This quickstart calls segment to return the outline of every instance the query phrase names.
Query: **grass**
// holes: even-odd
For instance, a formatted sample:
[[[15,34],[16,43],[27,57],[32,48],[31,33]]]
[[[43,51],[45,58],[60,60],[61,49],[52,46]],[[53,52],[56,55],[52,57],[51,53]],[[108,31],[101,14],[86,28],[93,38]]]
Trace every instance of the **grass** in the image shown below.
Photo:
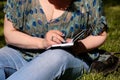
[[[1,1],[0,2],[0,47],[4,46],[5,44],[3,33],[3,22],[4,14],[2,10],[3,10],[3,6],[5,2]]]
[[[105,12],[108,23],[109,28],[108,33],[108,37],[106,43],[101,47],[108,50],[112,52],[120,52],[120,5],[115,5],[117,6],[105,6]]]
[[[105,0],[103,1],[104,3],[104,9],[105,15],[107,19],[107,21],[109,28],[108,33],[108,37],[104,45],[99,48],[104,49],[111,52],[120,52],[120,1],[118,0]],[[76,79],[78,80],[82,80],[80,79],[85,80],[120,80],[120,67],[118,70],[114,72],[109,74],[110,75],[104,76],[103,77],[102,73],[95,73],[85,74],[80,78]],[[3,47],[5,44],[3,33],[3,19],[4,15],[3,17],[3,12],[1,11],[3,7],[4,2],[2,1],[0,1],[0,47]],[[118,56],[120,56],[120,54],[115,55]]]

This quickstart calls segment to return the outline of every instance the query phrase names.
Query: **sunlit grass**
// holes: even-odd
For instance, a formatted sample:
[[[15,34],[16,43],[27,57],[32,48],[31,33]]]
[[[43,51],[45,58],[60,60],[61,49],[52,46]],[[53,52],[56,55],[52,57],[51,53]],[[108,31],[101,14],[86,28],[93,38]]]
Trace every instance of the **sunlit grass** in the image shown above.
[[[113,6],[111,7],[105,7],[105,12],[108,24],[109,28],[108,33],[108,37],[106,43],[101,47],[109,51],[114,52],[120,52],[120,6]]]
[[[4,19],[3,7],[5,2],[4,1],[0,1],[0,47],[4,46],[5,44],[3,33],[3,17]]]
[[[112,75],[116,73],[110,74],[107,76],[103,76],[102,73],[91,73],[88,75],[89,74],[84,74],[82,78],[80,79],[80,78],[76,80],[119,80],[120,80],[120,76],[118,75]]]
[[[0,27],[0,36],[4,35],[3,34],[3,27]]]

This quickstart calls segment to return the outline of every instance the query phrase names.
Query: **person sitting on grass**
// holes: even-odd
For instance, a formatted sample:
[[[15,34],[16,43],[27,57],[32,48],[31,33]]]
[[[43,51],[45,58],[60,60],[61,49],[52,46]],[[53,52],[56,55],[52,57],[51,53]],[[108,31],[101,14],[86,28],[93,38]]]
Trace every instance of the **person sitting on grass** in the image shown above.
[[[7,2],[4,9],[5,14],[4,25],[4,34],[7,45],[4,47],[0,49],[0,80],[74,80],[86,72],[89,72],[90,66],[93,60],[97,58],[99,54],[96,49],[104,43],[106,39],[107,33],[106,31],[107,27],[106,21],[102,11],[102,1],[100,0],[7,0]],[[82,32],[83,35],[81,36],[75,41],[73,46],[61,47],[50,47],[53,45],[71,42],[75,36],[76,35],[81,32]]]

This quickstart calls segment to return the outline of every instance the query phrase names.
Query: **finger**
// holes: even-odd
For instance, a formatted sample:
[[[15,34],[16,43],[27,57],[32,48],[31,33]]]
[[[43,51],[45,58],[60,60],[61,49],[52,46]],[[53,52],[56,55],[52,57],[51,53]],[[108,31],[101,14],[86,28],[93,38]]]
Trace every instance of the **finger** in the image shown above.
[[[58,43],[52,40],[51,40],[46,43],[48,43],[48,47],[49,47],[53,45],[58,44]]]
[[[58,43],[56,44],[60,44],[62,42],[58,39],[59,38],[54,36],[52,39],[52,41]]]
[[[57,34],[53,34],[55,35],[53,36],[59,40],[55,40],[58,42],[63,43],[61,42],[66,42],[64,38],[61,36]]]
[[[64,36],[64,35],[61,31],[57,30],[54,30],[55,33],[60,36]]]
[[[65,42],[65,40],[64,40],[62,32],[61,32],[57,30],[51,30],[47,33],[46,37],[48,41],[50,40],[51,41],[55,41],[53,42],[60,43]]]
[[[51,46],[57,44],[59,43],[54,42],[56,41],[51,41]]]
[[[64,38],[60,36],[57,36],[57,39],[61,42],[66,42]]]
[[[72,39],[68,38],[67,37],[66,42],[72,42]]]
[[[55,38],[54,37],[54,42],[58,43],[56,44],[61,44],[61,41],[59,39]]]

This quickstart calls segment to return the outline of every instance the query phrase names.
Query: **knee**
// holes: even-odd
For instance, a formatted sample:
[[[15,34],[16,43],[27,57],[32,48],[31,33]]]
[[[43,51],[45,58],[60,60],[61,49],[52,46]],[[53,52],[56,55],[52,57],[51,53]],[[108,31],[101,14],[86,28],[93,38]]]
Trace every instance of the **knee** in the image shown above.
[[[56,50],[51,50],[50,55],[51,59],[50,57],[51,60],[49,61],[53,60],[51,61],[55,63],[53,64],[67,64],[69,62],[71,55],[67,52],[63,50],[59,49],[54,49]]]
[[[2,48],[0,48],[0,57],[4,58],[2,57],[6,56],[6,54],[11,52],[11,50],[6,46]]]

